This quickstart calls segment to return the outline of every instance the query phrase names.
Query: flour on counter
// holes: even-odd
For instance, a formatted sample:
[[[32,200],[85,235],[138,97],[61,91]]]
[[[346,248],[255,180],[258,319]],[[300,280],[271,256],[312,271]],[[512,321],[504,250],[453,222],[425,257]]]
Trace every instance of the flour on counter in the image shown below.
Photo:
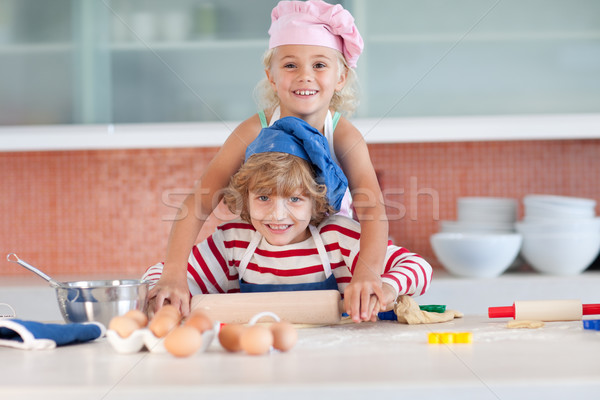
[[[535,329],[540,328],[544,326],[544,322],[540,321],[526,320],[512,320],[507,322],[507,328],[514,329],[522,328],[531,329]]]

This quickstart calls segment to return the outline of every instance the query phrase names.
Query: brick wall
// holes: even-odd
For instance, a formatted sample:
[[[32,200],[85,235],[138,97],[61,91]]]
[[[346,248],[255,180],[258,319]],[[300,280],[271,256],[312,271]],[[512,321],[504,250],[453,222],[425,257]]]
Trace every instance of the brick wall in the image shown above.
[[[215,148],[0,153],[0,261],[0,276],[30,275],[31,273],[5,260],[5,254],[13,252],[51,275],[107,274],[140,275],[146,267],[162,260],[175,208],[216,152]],[[533,141],[369,144],[372,160],[378,172],[388,207],[390,235],[397,243],[421,254],[439,268],[429,244],[429,236],[438,230],[438,219],[456,219],[456,197],[469,196],[521,197],[531,193],[555,194],[600,199],[600,140],[563,140],[559,141]]]

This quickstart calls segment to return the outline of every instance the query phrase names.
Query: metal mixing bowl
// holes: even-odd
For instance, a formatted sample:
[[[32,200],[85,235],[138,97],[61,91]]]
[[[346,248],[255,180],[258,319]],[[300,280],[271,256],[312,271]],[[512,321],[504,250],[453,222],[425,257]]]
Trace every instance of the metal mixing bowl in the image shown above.
[[[124,314],[130,310],[137,309],[145,312],[148,290],[148,282],[139,280],[99,280],[95,281],[60,282],[61,286],[55,287],[56,294],[60,311],[66,322],[84,322],[95,321],[100,322],[107,327],[113,317]]]

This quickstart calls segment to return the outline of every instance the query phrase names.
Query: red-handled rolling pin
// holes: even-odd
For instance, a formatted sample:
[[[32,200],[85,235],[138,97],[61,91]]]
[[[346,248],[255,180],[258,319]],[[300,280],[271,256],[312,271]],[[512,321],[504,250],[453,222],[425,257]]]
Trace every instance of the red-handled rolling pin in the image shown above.
[[[561,321],[568,321],[581,320],[583,315],[589,315],[600,314],[600,304],[582,304],[580,300],[546,300],[542,301],[515,301],[512,306],[494,307],[489,307],[488,312],[489,318],[513,318],[517,320]]]

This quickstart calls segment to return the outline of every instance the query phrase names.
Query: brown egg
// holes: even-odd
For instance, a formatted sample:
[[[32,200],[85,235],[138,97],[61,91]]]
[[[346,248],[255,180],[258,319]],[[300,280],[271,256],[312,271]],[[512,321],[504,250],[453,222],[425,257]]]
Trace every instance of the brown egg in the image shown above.
[[[109,324],[109,329],[115,331],[120,337],[125,338],[129,337],[135,330],[139,329],[138,323],[134,320],[128,317],[124,316],[118,316],[112,318]]]
[[[148,326],[148,327],[156,337],[163,337],[166,335],[177,326],[178,326],[181,320],[181,314],[178,308],[170,304],[166,304],[161,307],[155,314]]]
[[[273,347],[278,350],[283,351],[287,351],[291,349],[296,343],[298,338],[298,334],[296,330],[291,323],[283,321],[274,323],[269,327],[273,335]]]
[[[273,344],[273,335],[270,329],[264,326],[254,325],[247,328],[242,334],[240,338],[240,346],[247,354],[254,355],[261,355],[268,352]]]
[[[139,327],[142,328],[146,327],[148,323],[148,319],[147,317],[142,311],[138,310],[131,310],[127,312],[124,316],[134,320],[137,322]]]
[[[170,304],[164,304],[157,312],[156,310],[155,316],[158,315],[167,314],[165,315],[170,315],[175,318],[181,319],[181,314],[180,310],[176,307]]]
[[[201,333],[213,329],[213,322],[204,311],[198,310],[194,310],[187,319],[184,324],[186,326],[191,326],[197,329]]]
[[[166,336],[169,332],[179,325],[179,318],[175,317],[171,315],[160,314],[156,314],[149,324],[148,327],[153,334],[157,337],[161,338]]]
[[[237,324],[226,324],[221,327],[218,337],[221,344],[227,351],[234,352],[240,351],[242,349],[241,346],[240,341],[242,333],[246,330],[245,326]]]
[[[177,357],[187,357],[197,352],[202,347],[202,336],[198,330],[192,327],[182,325],[177,327],[167,334],[164,340],[164,346],[168,352]]]

